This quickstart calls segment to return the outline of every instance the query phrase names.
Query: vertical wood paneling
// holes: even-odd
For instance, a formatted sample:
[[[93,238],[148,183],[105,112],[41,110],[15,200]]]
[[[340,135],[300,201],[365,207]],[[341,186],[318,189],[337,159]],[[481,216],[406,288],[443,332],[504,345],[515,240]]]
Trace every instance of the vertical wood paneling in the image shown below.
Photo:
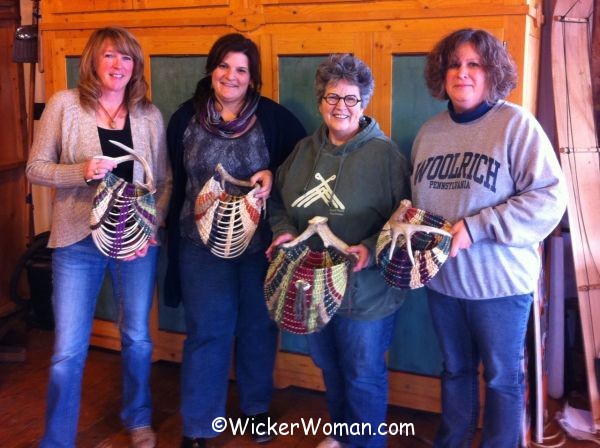
[[[0,59],[1,63],[0,70],[0,110],[6,111],[0,121],[0,164],[23,162],[25,158],[24,141],[26,128],[24,108],[23,69],[22,64],[12,63],[12,45],[15,27],[13,22],[13,26],[0,26]]]
[[[9,301],[9,281],[20,256],[26,249],[27,215],[27,210],[25,202],[26,194],[26,185],[24,173],[24,164],[5,169],[0,168],[0,201],[3,205],[0,209],[0,306]]]
[[[24,171],[26,152],[26,122],[23,77],[23,65],[12,62],[12,48],[14,33],[19,21],[19,0],[3,0],[0,5],[0,109],[4,112],[0,125],[0,202],[2,206],[0,210],[0,307],[8,301],[9,281],[18,259],[26,248],[28,221],[26,198],[26,185]]]
[[[371,109],[372,113],[377,119],[383,131],[387,135],[391,135],[391,120],[392,76],[392,58],[391,43],[392,35],[388,32],[377,32],[373,34],[371,69],[375,75],[375,94],[371,102]]]
[[[600,140],[600,2],[596,0],[595,4],[594,17],[592,23],[592,36],[591,65],[592,77],[593,99],[598,140]]]
[[[526,48],[529,43],[526,33],[527,29],[525,17],[511,18],[506,17],[505,20],[505,26],[496,36],[505,43],[507,49],[513,58],[518,68],[519,77],[517,86],[512,92],[508,99],[518,104],[523,104],[523,96],[524,82],[528,81],[532,78],[524,71],[527,64],[527,71],[532,68],[525,59],[527,53]],[[530,104],[527,106],[534,106]]]

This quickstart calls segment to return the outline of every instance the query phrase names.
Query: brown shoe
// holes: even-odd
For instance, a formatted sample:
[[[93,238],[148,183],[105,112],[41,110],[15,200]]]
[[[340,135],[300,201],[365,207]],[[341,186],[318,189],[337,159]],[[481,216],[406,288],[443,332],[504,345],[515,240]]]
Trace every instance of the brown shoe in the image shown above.
[[[316,448],[343,448],[347,445],[343,443],[330,436],[328,436],[320,442],[317,446]]]
[[[130,431],[130,442],[132,448],[156,448],[157,444],[157,439],[156,434],[151,427],[148,426],[136,428]]]

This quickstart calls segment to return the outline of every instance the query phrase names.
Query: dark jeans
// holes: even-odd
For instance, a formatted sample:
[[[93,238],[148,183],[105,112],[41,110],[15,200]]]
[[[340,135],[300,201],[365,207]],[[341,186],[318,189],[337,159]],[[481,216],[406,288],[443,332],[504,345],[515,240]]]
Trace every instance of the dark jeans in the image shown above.
[[[433,446],[448,448],[470,447],[478,418],[479,404],[479,385],[478,372],[480,361],[483,365],[486,388],[484,422],[480,447],[513,448],[518,446],[524,402],[524,374],[523,367],[524,347],[527,323],[532,301],[532,294],[519,295],[492,299],[472,300],[453,298],[428,289],[428,296],[431,315],[444,360],[444,369],[442,375],[442,409],[441,424]]]
[[[268,411],[273,393],[273,372],[277,346],[278,329],[268,314],[262,289],[268,261],[263,253],[244,255],[234,259],[223,259],[215,256],[207,250],[183,239],[180,248],[180,270],[187,337],[184,343],[182,369],[181,408],[184,435],[190,437],[213,437],[219,434],[212,429],[212,421],[218,417],[225,417],[225,410],[230,366],[234,340],[235,346],[236,381],[238,385],[241,411],[248,416]]]
[[[390,345],[395,321],[396,313],[382,319],[374,320],[356,320],[336,315],[332,319],[320,332],[308,335],[310,355],[317,366],[321,368],[326,388],[325,394],[332,423],[360,424],[367,423],[371,425],[371,434],[337,434],[332,436],[352,447],[385,447],[387,438],[377,433],[380,424],[385,422],[388,402],[388,371],[385,358],[385,353]]]

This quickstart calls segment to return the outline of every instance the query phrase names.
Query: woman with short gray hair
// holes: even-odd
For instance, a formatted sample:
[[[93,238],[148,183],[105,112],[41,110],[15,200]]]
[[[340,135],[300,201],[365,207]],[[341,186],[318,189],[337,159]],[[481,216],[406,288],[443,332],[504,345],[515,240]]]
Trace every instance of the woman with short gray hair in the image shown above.
[[[385,436],[376,433],[380,424],[385,422],[388,396],[388,381],[385,353],[390,344],[396,313],[404,299],[404,292],[389,288],[375,266],[374,253],[378,233],[401,200],[410,197],[408,163],[396,145],[383,134],[374,118],[363,115],[373,92],[374,81],[369,66],[351,54],[331,55],[316,71],[315,88],[319,109],[324,122],[312,135],[301,140],[277,172],[273,196],[269,204],[270,220],[274,238],[266,255],[271,256],[275,247],[291,240],[307,228],[309,219],[315,216],[327,217],[330,230],[350,246],[346,252],[357,255],[357,259],[347,292],[338,311],[320,332],[308,334],[309,352],[315,364],[321,368],[326,386],[326,397],[331,420],[337,427],[370,426],[371,430],[361,434],[333,433],[320,443],[317,448],[332,448],[346,446],[385,447]]]
[[[315,82],[315,90],[317,101],[319,103],[324,96],[328,84],[336,84],[341,81],[344,81],[356,85],[359,90],[362,109],[366,108],[373,94],[374,88],[374,80],[370,68],[363,62],[350,54],[336,54],[330,56],[325,62],[320,65],[316,73]]]

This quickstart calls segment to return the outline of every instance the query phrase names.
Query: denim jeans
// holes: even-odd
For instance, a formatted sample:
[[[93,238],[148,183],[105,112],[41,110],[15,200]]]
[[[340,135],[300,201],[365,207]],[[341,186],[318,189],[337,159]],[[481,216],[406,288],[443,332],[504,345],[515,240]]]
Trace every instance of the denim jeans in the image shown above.
[[[151,399],[149,382],[152,347],[148,326],[148,317],[152,302],[159,247],[151,247],[146,256],[132,261],[120,261],[109,258],[99,252],[90,236],[70,246],[54,249],[52,262],[53,276],[53,307],[55,319],[55,346],[51,362],[47,404],[45,433],[41,443],[42,448],[57,447],[74,447],[78,423],[83,369],[87,355],[96,302],[107,267],[111,276],[115,300],[119,311],[118,325],[121,334],[123,375],[123,398],[121,416],[124,426],[129,429],[151,425]]]
[[[524,377],[523,364],[525,337],[532,300],[532,294],[518,295],[493,299],[471,300],[450,297],[428,289],[428,299],[432,320],[443,355],[444,367],[442,374],[442,409],[441,424],[436,437],[434,446],[448,448],[470,447],[478,419],[479,403],[479,381],[478,377],[479,363],[483,364],[486,389],[483,427],[480,446],[488,448],[515,448],[519,444],[524,403]]]
[[[385,354],[390,345],[395,321],[396,312],[384,318],[376,320],[355,320],[337,315],[319,332],[308,335],[309,352],[314,362],[322,371],[326,389],[325,395],[332,424],[339,423],[348,425],[370,423],[372,433],[376,433],[380,424],[385,422],[388,402],[388,372]],[[332,436],[352,447],[385,447],[386,442],[385,436],[374,434],[337,434]]]
[[[182,239],[180,247],[180,270],[187,336],[183,348],[181,407],[184,435],[188,437],[199,437],[210,438],[219,434],[212,429],[212,421],[218,417],[224,417],[232,352],[235,340],[235,369],[241,409],[244,414],[253,415],[268,411],[273,393],[273,372],[277,347],[278,329],[268,315],[263,290],[263,284],[268,264],[264,253],[245,254],[233,259],[223,259],[215,256],[204,248]]]

